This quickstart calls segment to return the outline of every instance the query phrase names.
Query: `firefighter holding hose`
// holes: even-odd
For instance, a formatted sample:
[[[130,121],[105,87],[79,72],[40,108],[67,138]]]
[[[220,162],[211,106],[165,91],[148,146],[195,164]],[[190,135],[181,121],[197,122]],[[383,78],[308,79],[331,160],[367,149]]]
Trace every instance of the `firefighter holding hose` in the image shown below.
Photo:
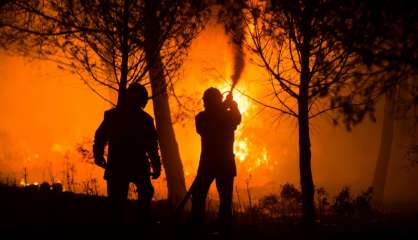
[[[239,111],[237,103],[232,99],[232,90],[224,101],[221,93],[218,89],[211,87],[205,91],[203,96],[204,110],[195,117],[196,130],[201,138],[201,152],[198,170],[196,178],[190,190],[192,198],[191,223],[203,223],[205,212],[205,201],[211,184],[215,179],[217,190],[219,195],[220,203],[217,222],[221,224],[228,224],[232,222],[232,201],[234,176],[236,176],[236,168],[233,151],[234,133],[241,120],[241,115]]]

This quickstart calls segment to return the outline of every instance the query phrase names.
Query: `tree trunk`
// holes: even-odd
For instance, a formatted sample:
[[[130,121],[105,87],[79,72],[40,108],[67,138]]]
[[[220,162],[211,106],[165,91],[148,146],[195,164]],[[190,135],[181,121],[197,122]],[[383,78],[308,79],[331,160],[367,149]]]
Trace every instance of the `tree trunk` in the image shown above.
[[[391,156],[391,152],[393,139],[394,129],[394,91],[388,91],[385,96],[384,114],[383,121],[380,146],[372,185],[374,193],[374,202],[377,206],[381,207],[383,203],[384,197],[384,192],[388,170],[389,163]]]
[[[128,26],[129,18],[129,0],[125,0],[124,3],[124,9],[123,24],[120,39],[121,37],[121,49],[120,49],[122,54],[121,59],[121,65],[120,80],[118,88],[118,96],[117,105],[120,106],[124,100],[126,96],[127,83],[128,73],[129,48],[128,44],[129,32]]]
[[[309,58],[310,54],[309,49],[309,38],[308,34],[305,34],[304,42],[302,45],[302,49],[301,53],[302,57],[301,66],[300,82],[298,102],[298,116],[299,138],[299,156],[300,178],[302,194],[302,206],[303,222],[309,225],[313,224],[315,220],[314,191],[314,186],[312,177],[311,162],[311,146],[310,141],[309,118],[309,92],[308,90],[310,77],[309,62]]]
[[[168,198],[170,204],[174,207],[182,200],[186,193],[185,181],[182,162],[181,162],[179,150],[176,140],[170,113],[169,99],[167,91],[167,86],[164,74],[163,64],[160,53],[160,38],[158,20],[156,14],[156,5],[158,1],[148,0],[145,7],[147,12],[145,23],[146,30],[145,33],[145,48],[146,60],[149,67],[149,76],[151,81],[151,85],[153,98],[153,105],[162,158],[163,163],[167,180]]]
[[[302,97],[300,94],[298,104],[299,114],[298,118],[299,134],[299,156],[300,178],[302,194],[302,206],[303,222],[309,224],[314,223],[314,217],[315,219],[314,210],[314,188],[312,176],[311,163],[311,149],[309,128],[308,107],[307,95]]]

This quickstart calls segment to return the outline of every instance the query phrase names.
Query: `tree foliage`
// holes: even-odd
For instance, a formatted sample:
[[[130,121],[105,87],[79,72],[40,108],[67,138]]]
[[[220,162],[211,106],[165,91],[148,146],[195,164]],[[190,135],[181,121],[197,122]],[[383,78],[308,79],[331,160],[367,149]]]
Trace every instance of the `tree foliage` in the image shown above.
[[[140,82],[146,83],[147,72],[151,66],[145,59],[144,45],[145,29],[145,1],[128,0],[124,1],[101,0],[81,1],[68,0],[34,1],[13,0],[6,4],[2,12],[0,45],[8,51],[36,57],[51,59],[59,62],[61,67],[66,68],[79,75],[90,87],[104,98],[109,100],[107,96],[99,92],[97,85],[104,86],[117,92],[124,89],[131,83]],[[161,1],[158,5],[158,24],[161,30],[158,42],[158,49],[164,63],[164,74],[171,77],[179,67],[192,40],[203,27],[207,19],[208,12],[204,5],[195,1]]]

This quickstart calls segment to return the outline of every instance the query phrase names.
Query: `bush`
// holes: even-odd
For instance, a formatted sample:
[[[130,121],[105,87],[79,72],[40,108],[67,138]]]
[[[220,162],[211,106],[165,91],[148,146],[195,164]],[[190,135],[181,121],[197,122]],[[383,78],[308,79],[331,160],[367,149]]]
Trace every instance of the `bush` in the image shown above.
[[[291,201],[301,202],[301,193],[293,184],[287,183],[283,185],[282,188],[280,195],[282,199],[285,199]]]
[[[335,215],[340,216],[352,216],[354,215],[362,217],[368,216],[374,213],[374,210],[372,204],[373,190],[371,187],[364,191],[359,194],[356,198],[352,199],[349,187],[344,187],[341,191],[336,197],[332,206],[332,209]]]
[[[329,205],[328,198],[328,194],[324,187],[320,187],[316,189],[316,197],[318,209],[319,215],[319,217],[322,217],[325,213]]]
[[[357,214],[361,216],[365,216],[370,215],[374,213],[374,210],[372,205],[373,189],[372,187],[369,187],[366,191],[362,192],[355,200],[355,207]]]
[[[332,206],[333,213],[338,216],[349,216],[353,215],[353,206],[350,189],[349,187],[345,186],[337,196],[335,197],[334,202]]]
[[[51,187],[49,183],[47,182],[42,182],[40,185],[39,190],[42,192],[49,192],[51,189]]]
[[[268,216],[272,218],[276,218],[279,217],[280,207],[279,205],[280,201],[278,196],[274,194],[271,194],[264,197],[259,201],[259,205],[258,207],[263,214]]]
[[[51,186],[51,190],[54,192],[61,192],[63,191],[63,187],[61,183],[53,183]]]
[[[284,216],[285,215],[291,216],[300,215],[301,209],[302,198],[301,197],[301,193],[293,184],[287,183],[282,186],[282,189],[280,195],[282,202],[282,207]]]

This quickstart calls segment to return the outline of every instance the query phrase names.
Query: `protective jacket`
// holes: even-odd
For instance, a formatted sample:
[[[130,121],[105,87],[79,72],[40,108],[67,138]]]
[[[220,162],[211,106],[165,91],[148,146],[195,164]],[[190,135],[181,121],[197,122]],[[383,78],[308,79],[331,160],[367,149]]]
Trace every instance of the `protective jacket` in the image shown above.
[[[105,146],[108,143],[108,154],[105,172],[105,179],[116,177],[123,178],[134,181],[139,178],[149,176],[150,172],[150,161],[154,169],[160,169],[161,165],[160,158],[158,152],[158,144],[157,133],[151,116],[141,109],[115,108],[105,112],[104,119],[97,130],[95,134],[93,149],[95,159],[103,158]]]
[[[196,131],[201,137],[201,153],[198,171],[198,175],[203,174],[207,174],[213,176],[236,176],[236,168],[233,151],[234,137],[234,132],[241,121],[241,115],[235,102],[233,102],[229,109],[222,105],[217,109],[211,111],[207,110],[202,111],[195,117]]]

